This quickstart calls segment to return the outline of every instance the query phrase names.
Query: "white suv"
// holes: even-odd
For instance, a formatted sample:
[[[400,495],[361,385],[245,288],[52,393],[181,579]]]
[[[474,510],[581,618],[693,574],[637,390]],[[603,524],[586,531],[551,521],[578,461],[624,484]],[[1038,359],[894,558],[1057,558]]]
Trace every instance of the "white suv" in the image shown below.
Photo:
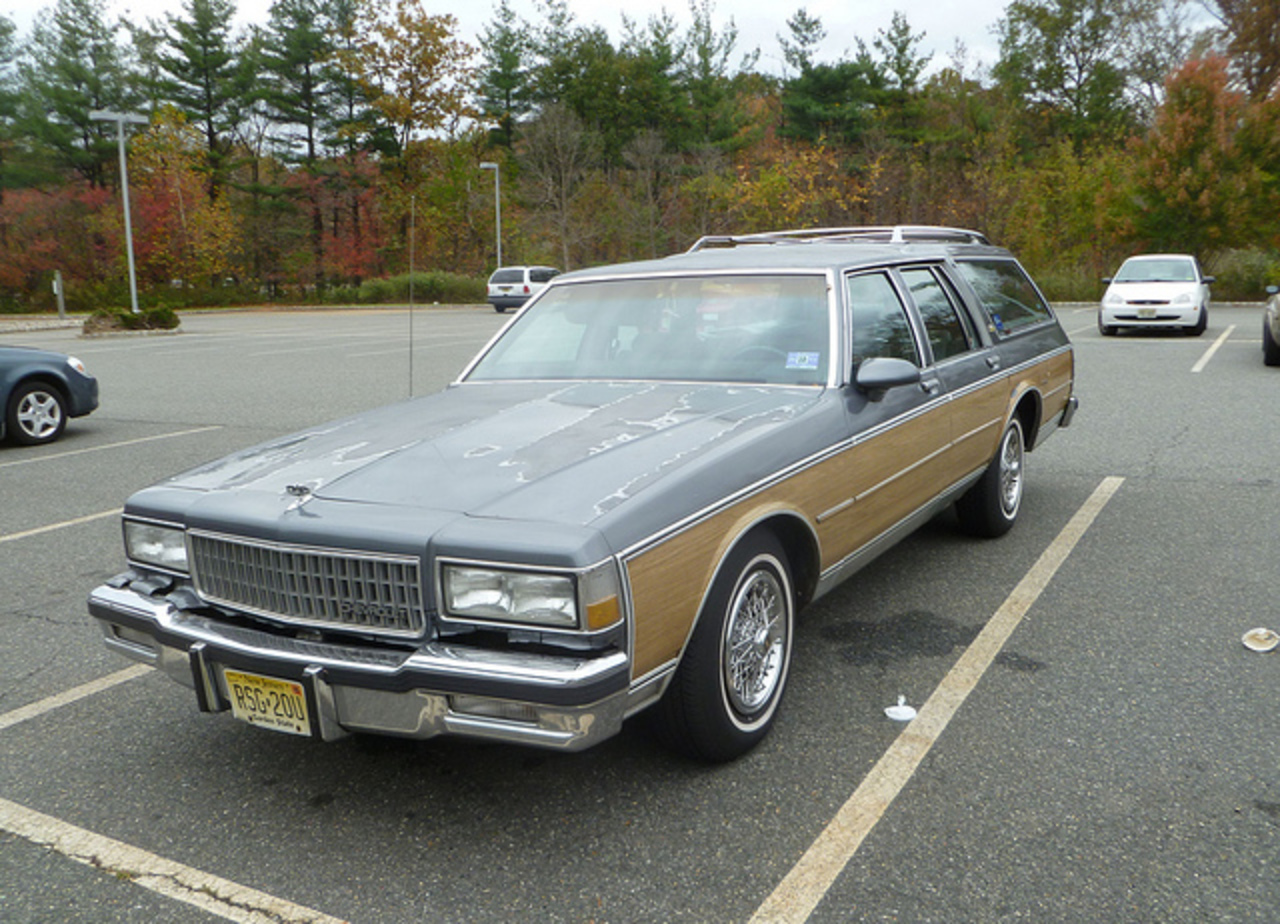
[[[561,273],[558,269],[546,266],[512,266],[497,269],[488,280],[487,299],[497,312],[503,313],[509,308],[519,308],[531,297],[543,288],[554,277]]]
[[[1153,254],[1129,257],[1115,275],[1102,280],[1108,287],[1099,308],[1098,327],[1102,335],[1113,335],[1122,327],[1181,327],[1191,336],[1199,336],[1206,328],[1211,285],[1215,279],[1202,273],[1197,261],[1193,256],[1182,254]]]

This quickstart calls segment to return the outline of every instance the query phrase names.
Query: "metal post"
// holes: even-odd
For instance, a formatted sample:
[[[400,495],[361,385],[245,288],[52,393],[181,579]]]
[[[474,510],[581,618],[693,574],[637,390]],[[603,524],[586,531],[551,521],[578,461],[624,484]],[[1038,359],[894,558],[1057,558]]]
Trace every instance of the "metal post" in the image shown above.
[[[66,316],[65,300],[62,274],[60,270],[54,270],[53,290],[56,297],[57,307],[60,319],[65,320]]]
[[[149,118],[140,114],[115,112],[106,110],[94,110],[89,113],[90,119],[97,121],[115,122],[117,127],[117,138],[118,142],[128,269],[132,312],[139,313],[129,197],[127,165],[124,132],[125,123],[142,125],[149,124]]]
[[[493,170],[495,187],[495,215],[497,264],[499,268],[503,266],[502,254],[501,211],[500,186],[500,173],[499,164],[492,162],[481,162],[478,167],[487,170]]]

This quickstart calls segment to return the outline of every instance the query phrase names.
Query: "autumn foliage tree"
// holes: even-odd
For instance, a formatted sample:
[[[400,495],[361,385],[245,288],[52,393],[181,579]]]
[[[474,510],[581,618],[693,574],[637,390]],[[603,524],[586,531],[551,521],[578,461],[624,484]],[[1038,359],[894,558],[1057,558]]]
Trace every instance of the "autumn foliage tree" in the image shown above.
[[[1189,62],[1169,81],[1165,103],[1158,109],[1152,129],[1133,146],[1137,169],[1133,184],[1132,231],[1135,238],[1154,250],[1186,250],[1206,257],[1252,240],[1257,230],[1253,214],[1255,198],[1264,190],[1264,178],[1256,163],[1245,157],[1240,143],[1243,130],[1253,116],[1244,93],[1231,88],[1227,62],[1219,57]]]
[[[231,272],[236,223],[225,197],[216,196],[204,178],[205,137],[171,106],[155,115],[148,131],[136,138],[131,149],[131,188],[134,207],[135,253],[140,277],[153,283],[185,286],[219,280]]]
[[[553,262],[567,268],[680,251],[701,234],[838,224],[942,223],[976,228],[1015,249],[1055,294],[1094,298],[1099,269],[1138,247],[1178,248],[1210,259],[1225,249],[1250,247],[1248,259],[1280,278],[1280,67],[1275,0],[1209,0],[1223,28],[1197,36],[1187,0],[1013,0],[1000,25],[1000,61],[972,68],[961,46],[943,61],[899,12],[876,36],[836,36],[850,53],[823,61],[823,23],[802,9],[787,20],[779,54],[739,48],[737,27],[711,0],[686,1],[687,12],[623,20],[620,32],[576,21],[566,0],[537,0],[531,22],[502,0],[477,52],[451,16],[433,14],[425,0],[272,0],[265,24],[232,34],[236,0],[175,0],[170,16],[143,29],[110,20],[105,0],[53,0],[24,40],[0,17],[0,307],[51,306],[48,278],[61,270],[73,297],[113,298],[124,282],[120,181],[113,128],[89,117],[94,108],[150,112],[153,125],[129,133],[134,229],[145,300],[228,299],[228,279],[243,280],[242,297],[339,298],[380,289],[365,282],[415,268],[484,276],[495,259],[494,184],[482,161],[500,166],[503,256],[520,263]],[[1211,46],[1227,60],[1186,61]]]

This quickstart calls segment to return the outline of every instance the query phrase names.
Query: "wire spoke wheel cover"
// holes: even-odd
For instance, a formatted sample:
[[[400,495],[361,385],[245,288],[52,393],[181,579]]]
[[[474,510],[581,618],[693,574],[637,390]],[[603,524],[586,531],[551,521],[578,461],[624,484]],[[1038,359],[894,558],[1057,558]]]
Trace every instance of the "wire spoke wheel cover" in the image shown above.
[[[710,589],[689,642],[665,695],[654,709],[653,726],[670,747],[701,760],[716,762],[730,761],[748,752],[768,734],[785,691],[793,644],[796,601],[786,552],[776,537],[764,532],[745,537],[726,557]]]
[[[1025,484],[1025,440],[1021,421],[1015,416],[1009,421],[997,447],[997,451],[982,476],[955,504],[962,529],[974,535],[992,538],[1006,534],[1016,521],[1023,497]]]
[[[785,671],[789,629],[784,590],[779,582],[776,561],[767,558],[767,566],[749,572],[738,588],[729,610],[722,643],[724,690],[732,709],[746,721],[773,697]]]
[[[1019,508],[1023,491],[1024,446],[1020,430],[1011,427],[1006,430],[1001,446],[999,474],[1000,500],[1003,514],[1011,520],[1015,517]]]

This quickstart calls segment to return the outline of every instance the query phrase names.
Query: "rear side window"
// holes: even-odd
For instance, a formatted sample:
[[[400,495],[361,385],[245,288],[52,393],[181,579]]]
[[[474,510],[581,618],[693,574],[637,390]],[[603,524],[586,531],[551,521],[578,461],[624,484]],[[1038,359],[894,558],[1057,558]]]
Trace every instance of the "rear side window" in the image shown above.
[[[501,269],[494,272],[489,281],[494,284],[509,284],[514,283],[518,284],[524,282],[524,270],[519,268],[513,269]]]
[[[1019,330],[1052,319],[1052,314],[1032,282],[1018,264],[1010,260],[969,260],[956,263],[960,272],[976,292],[995,332],[1002,336],[1013,334]]]
[[[880,272],[848,277],[846,288],[852,319],[852,353],[855,366],[865,359],[880,357],[904,359],[918,366],[921,362],[905,308],[888,276]]]
[[[554,277],[559,274],[559,271],[551,268],[537,267],[530,269],[530,278],[533,283],[544,283],[548,282]]]
[[[965,353],[973,346],[974,340],[972,333],[941,283],[932,270],[921,267],[900,270],[900,274],[923,320],[935,362],[941,362],[947,358]]]

